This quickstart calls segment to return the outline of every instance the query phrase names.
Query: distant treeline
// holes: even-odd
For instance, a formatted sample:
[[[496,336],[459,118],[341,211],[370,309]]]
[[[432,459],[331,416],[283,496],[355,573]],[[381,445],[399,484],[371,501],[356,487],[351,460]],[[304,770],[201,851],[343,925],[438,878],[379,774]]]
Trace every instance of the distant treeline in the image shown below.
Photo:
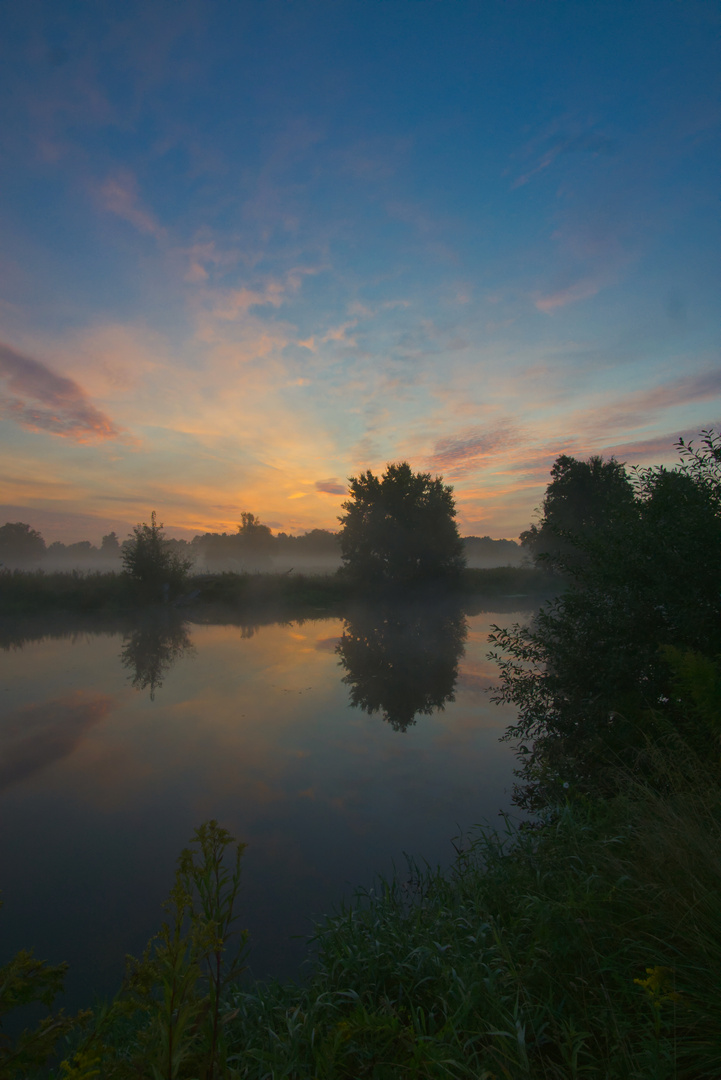
[[[340,564],[339,534],[325,529],[314,529],[296,536],[282,531],[274,534],[251,513],[244,513],[236,532],[209,532],[195,536],[192,540],[166,539],[167,546],[183,558],[190,558],[194,565],[210,569],[222,567],[261,567],[274,561],[306,563],[313,561]],[[87,540],[66,544],[58,541],[48,544],[39,532],[27,524],[16,522],[0,526],[0,565],[11,568],[38,567],[44,565],[92,568],[93,564],[106,569],[115,561],[120,565],[124,547],[132,542],[132,536],[122,542],[115,532],[106,533],[98,547]],[[463,539],[466,558],[470,566],[492,564],[519,564],[523,556],[521,546],[513,540],[471,536]]]

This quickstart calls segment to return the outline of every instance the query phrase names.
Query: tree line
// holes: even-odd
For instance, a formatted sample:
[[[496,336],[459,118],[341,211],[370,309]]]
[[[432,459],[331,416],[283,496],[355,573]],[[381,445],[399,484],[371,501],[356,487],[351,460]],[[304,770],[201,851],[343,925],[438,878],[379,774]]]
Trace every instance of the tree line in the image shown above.
[[[257,566],[276,558],[294,561],[313,560],[342,561],[341,533],[317,528],[295,536],[282,531],[274,533],[252,513],[243,513],[236,532],[208,532],[196,535],[191,541],[164,537],[164,541],[177,556],[208,567],[250,564]],[[106,568],[114,562],[120,564],[124,554],[136,542],[133,532],[123,541],[114,531],[103,536],[99,547],[86,540],[68,544],[57,541],[47,544],[41,533],[24,522],[9,522],[0,527],[0,566],[24,569],[37,568],[48,562],[55,566],[67,565]],[[520,545],[512,540],[471,536],[462,538],[463,552],[468,560],[517,563],[522,555]]]

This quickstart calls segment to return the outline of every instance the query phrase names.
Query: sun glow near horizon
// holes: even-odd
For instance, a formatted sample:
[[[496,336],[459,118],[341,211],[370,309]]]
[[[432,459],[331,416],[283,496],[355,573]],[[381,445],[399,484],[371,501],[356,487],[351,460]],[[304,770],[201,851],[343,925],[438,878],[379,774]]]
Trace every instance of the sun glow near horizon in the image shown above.
[[[233,530],[245,510],[280,532],[335,528],[349,477],[401,459],[454,485],[461,533],[513,538],[528,525],[556,456],[602,454],[639,465],[673,462],[675,441],[718,423],[721,412],[718,215],[714,203],[721,120],[714,80],[720,62],[713,12],[699,4],[590,5],[555,19],[547,10],[461,2],[445,12],[393,0],[381,7],[344,3],[229,10],[182,1],[168,21],[164,5],[130,3],[118,12],[37,2],[14,16],[0,44],[0,86],[16,106],[0,123],[0,394],[0,517],[26,521],[52,540],[97,539],[111,528],[122,534],[156,510],[171,536]]]

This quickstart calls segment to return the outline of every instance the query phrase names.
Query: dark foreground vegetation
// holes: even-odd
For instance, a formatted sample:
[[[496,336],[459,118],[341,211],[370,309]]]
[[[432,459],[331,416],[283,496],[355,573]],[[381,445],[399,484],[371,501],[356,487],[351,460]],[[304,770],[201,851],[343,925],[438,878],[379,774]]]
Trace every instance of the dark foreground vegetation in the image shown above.
[[[318,926],[305,984],[245,985],[238,978],[245,942],[233,919],[242,848],[212,821],[201,827],[180,862],[164,925],[142,959],[130,961],[125,986],[112,1004],[72,1019],[56,1016],[0,1050],[0,1076],[48,1075],[76,1080],[92,1078],[398,1078],[588,1078],[654,1080],[717,1078],[721,1073],[721,689],[721,439],[705,432],[699,449],[680,444],[682,460],[677,470],[652,469],[629,475],[617,462],[558,460],[538,524],[529,533],[528,546],[557,579],[559,595],[527,626],[496,630],[495,645],[501,666],[500,698],[516,703],[520,717],[508,736],[519,740],[519,802],[535,813],[520,826],[476,830],[457,840],[457,857],[446,873],[412,864]],[[22,953],[1,971],[0,1011],[37,998],[49,1005],[63,977]]]

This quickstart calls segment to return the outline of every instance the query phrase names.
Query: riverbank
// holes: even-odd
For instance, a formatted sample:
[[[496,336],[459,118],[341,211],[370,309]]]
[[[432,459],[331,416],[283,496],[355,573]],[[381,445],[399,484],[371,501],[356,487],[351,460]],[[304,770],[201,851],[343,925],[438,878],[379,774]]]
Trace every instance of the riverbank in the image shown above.
[[[601,1077],[710,1080],[721,1073],[720,988],[717,975],[721,961],[721,865],[713,855],[721,843],[721,792],[717,762],[703,760],[676,737],[649,748],[645,781],[619,770],[619,793],[611,799],[589,799],[568,788],[566,801],[533,827],[477,830],[458,843],[456,860],[445,873],[412,864],[326,919],[313,938],[306,984],[229,984],[223,994],[215,1076],[230,1080],[395,1079],[400,1076],[476,1080]],[[142,986],[118,999],[110,1012],[96,1009],[66,1064],[51,1075],[69,1080],[147,1076],[166,1059],[163,1032],[177,1038],[178,1068],[164,1075],[180,1078],[202,1075],[209,1048],[197,1025],[213,1006],[206,980],[181,962],[181,974],[194,985],[185,995],[196,1026],[184,1027],[171,1009],[164,1026],[163,997],[148,997]],[[165,969],[141,966],[145,978]]]
[[[229,1026],[229,1058],[239,1077],[381,1077],[535,1078],[564,1077],[712,1078],[721,1074],[720,989],[717,975],[721,954],[721,865],[708,853],[718,851],[721,838],[721,800],[717,778],[680,743],[651,750],[657,775],[667,790],[625,776],[621,794],[609,801],[569,798],[544,827],[472,834],[447,874],[413,866],[358,900],[317,929],[315,963],[307,987],[272,986],[234,992],[229,1003],[238,1013]]]
[[[314,613],[343,614],[345,608],[361,599],[374,599],[373,594],[338,574],[326,575],[242,573],[191,575],[182,594],[162,605],[187,614],[208,605],[220,605],[246,613],[268,611],[274,617],[312,617]],[[131,579],[121,573],[42,572],[13,571],[0,573],[0,615],[12,617],[52,612],[117,614],[154,606],[141,602]],[[456,596],[465,600],[477,596],[544,597],[554,588],[554,581],[536,568],[507,566],[487,569],[467,569],[459,579],[450,583],[431,583],[391,594],[384,592],[383,597]]]

